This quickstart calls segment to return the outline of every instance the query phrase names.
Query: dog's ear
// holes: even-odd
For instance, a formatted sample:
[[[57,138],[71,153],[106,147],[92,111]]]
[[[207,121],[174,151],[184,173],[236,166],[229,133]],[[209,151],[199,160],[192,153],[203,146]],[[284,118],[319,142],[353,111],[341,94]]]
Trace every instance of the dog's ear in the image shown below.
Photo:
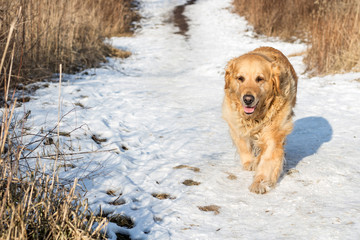
[[[280,79],[281,74],[281,70],[279,65],[274,62],[273,61],[272,66],[271,81],[273,81],[273,85],[274,91],[276,95],[281,95],[281,82],[280,84],[281,78]]]
[[[225,85],[224,89],[229,89],[232,75],[234,64],[234,59],[233,59],[229,61],[226,67],[225,74]]]

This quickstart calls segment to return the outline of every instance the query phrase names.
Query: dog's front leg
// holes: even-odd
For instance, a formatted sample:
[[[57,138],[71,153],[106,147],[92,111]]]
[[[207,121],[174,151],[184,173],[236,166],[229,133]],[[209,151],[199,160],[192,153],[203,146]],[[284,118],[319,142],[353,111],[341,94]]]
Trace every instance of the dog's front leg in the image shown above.
[[[253,171],[255,170],[255,160],[254,158],[252,148],[249,139],[243,138],[239,138],[239,144],[238,151],[241,159],[242,165],[244,170]]]
[[[245,138],[239,136],[239,134],[232,128],[230,128],[230,133],[233,141],[237,149],[237,151],[240,157],[242,165],[244,170],[250,170],[248,171],[256,170],[252,167],[253,165],[254,159],[251,148],[249,140]]]
[[[262,194],[268,192],[270,188],[276,185],[277,181],[282,170],[283,164],[284,155],[283,144],[285,136],[277,136],[277,138],[266,139],[266,141],[262,141],[261,149],[260,160],[258,167],[257,167],[253,182],[249,188],[253,192]]]

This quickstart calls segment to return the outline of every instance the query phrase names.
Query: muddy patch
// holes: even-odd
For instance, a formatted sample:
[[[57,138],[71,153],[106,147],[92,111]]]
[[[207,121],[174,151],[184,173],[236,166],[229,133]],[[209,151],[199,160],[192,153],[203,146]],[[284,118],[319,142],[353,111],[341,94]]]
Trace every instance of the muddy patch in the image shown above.
[[[185,169],[183,168],[196,172],[200,172],[200,169],[198,167],[194,167],[186,165],[179,165],[173,168],[176,169]]]
[[[169,195],[171,194],[163,193],[152,193],[152,196],[158,199],[163,200],[168,199],[172,200],[176,199],[176,197]]]
[[[229,175],[226,177],[230,180],[236,180],[237,178],[234,174],[227,172],[225,172]]]
[[[98,136],[94,134],[91,136],[91,139],[96,143],[100,145],[102,143],[107,141],[107,139],[105,138],[101,138]]]
[[[108,190],[107,189],[106,194],[112,196],[116,196],[116,191],[114,190]]]
[[[120,233],[116,233],[116,237],[118,237],[115,239],[120,240],[131,240],[130,236],[128,235],[127,235]]]
[[[115,199],[115,200],[108,203],[111,205],[117,206],[126,204],[126,201],[124,199],[118,198],[119,199]]]
[[[298,173],[300,172],[296,169],[294,168],[289,169],[286,173],[286,175],[293,176]]]
[[[215,215],[218,215],[220,212],[220,207],[216,205],[209,205],[207,206],[198,206],[198,207],[201,211],[210,212],[214,212]]]
[[[179,28],[179,31],[175,33],[178,34],[180,34],[186,37],[188,37],[187,33],[189,29],[189,25],[188,23],[189,19],[184,15],[184,13],[186,6],[194,4],[197,1],[195,0],[188,0],[185,4],[177,6],[173,11],[173,19],[172,19],[175,26]]]
[[[187,181],[186,179],[183,183],[184,185],[189,186],[196,186],[201,184],[202,183],[189,179]]]
[[[134,221],[129,217],[125,215],[120,214],[116,214],[109,217],[108,216],[109,221],[114,223],[118,225],[119,226],[130,229],[134,227],[135,225]]]

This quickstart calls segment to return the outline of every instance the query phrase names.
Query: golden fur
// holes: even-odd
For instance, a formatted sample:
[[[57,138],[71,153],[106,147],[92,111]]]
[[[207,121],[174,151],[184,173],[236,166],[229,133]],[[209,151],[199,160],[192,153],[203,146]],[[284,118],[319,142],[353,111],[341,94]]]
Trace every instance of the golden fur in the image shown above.
[[[275,186],[277,182],[283,166],[284,152],[284,147],[286,136],[292,131],[293,125],[292,119],[293,113],[292,109],[296,103],[297,81],[297,76],[292,66],[286,57],[279,51],[270,47],[260,47],[248,53],[236,58],[230,60],[227,66],[225,76],[225,95],[222,109],[223,113],[223,117],[228,123],[230,129],[230,133],[241,159],[244,170],[254,170],[255,174],[253,182],[249,188],[251,192],[260,193],[265,193]]]

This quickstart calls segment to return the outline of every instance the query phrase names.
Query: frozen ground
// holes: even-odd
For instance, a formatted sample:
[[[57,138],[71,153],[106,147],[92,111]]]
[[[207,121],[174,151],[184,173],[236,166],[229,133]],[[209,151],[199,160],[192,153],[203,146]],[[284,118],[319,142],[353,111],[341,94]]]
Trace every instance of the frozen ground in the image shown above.
[[[125,60],[112,60],[101,68],[88,70],[75,76],[66,76],[61,88],[61,114],[65,115],[61,124],[63,152],[74,152],[101,151],[97,153],[68,156],[73,160],[63,165],[62,178],[82,177],[91,208],[97,211],[101,210],[110,216],[118,214],[130,217],[135,225],[131,228],[121,227],[111,222],[108,228],[110,239],[116,239],[116,233],[128,234],[133,239],[360,239],[360,123],[360,73],[310,78],[305,74],[301,56],[289,57],[299,76],[298,102],[295,111],[295,129],[288,139],[286,149],[286,163],[284,174],[275,189],[265,195],[256,195],[248,191],[254,173],[243,171],[228,132],[228,127],[221,117],[224,67],[228,60],[260,46],[271,46],[279,49],[287,55],[299,53],[306,49],[305,44],[292,44],[264,38],[256,38],[244,19],[231,12],[231,0],[199,0],[185,8],[189,29],[186,36],[178,34],[179,30],[171,21],[173,9],[186,1],[164,0],[142,0],[141,5],[141,27],[133,37],[110,39],[114,46],[132,51],[133,55]],[[46,132],[54,126],[58,117],[58,84],[51,84],[48,88],[37,90],[35,98],[18,110],[31,110],[28,126],[32,132]],[[36,151],[41,155],[54,145],[50,144]]]

